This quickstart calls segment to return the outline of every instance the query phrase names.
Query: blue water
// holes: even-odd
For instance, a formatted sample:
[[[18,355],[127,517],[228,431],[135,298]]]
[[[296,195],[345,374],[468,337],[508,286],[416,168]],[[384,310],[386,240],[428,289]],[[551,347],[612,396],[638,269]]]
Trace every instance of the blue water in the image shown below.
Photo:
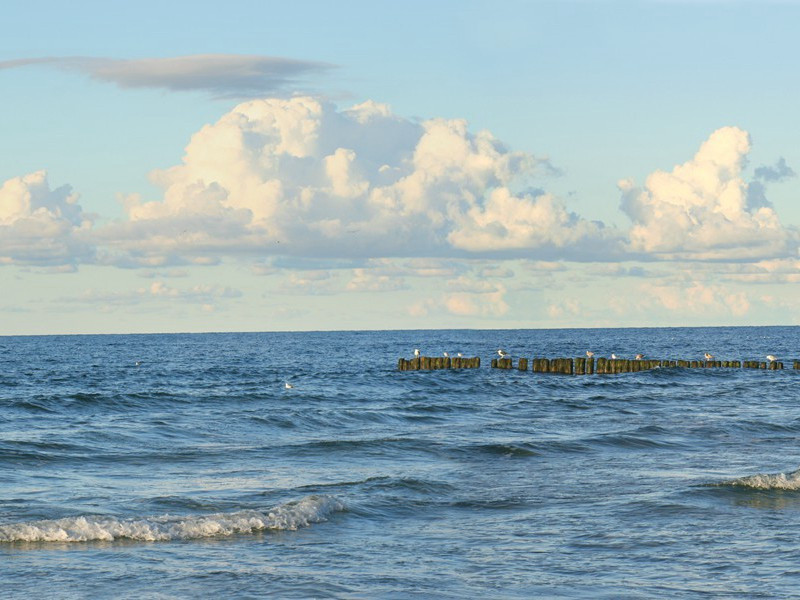
[[[441,331],[0,337],[0,584],[3,598],[252,598],[265,597],[368,598],[503,598],[800,597],[800,371],[791,370],[791,359],[800,357],[800,327],[761,328]],[[491,370],[487,364],[499,346],[518,356],[634,355],[640,351],[652,358],[700,359],[707,350],[719,360],[759,359],[775,353],[790,367],[785,371],[659,369],[641,373],[576,377]],[[445,351],[481,356],[485,365],[475,371],[396,372],[397,357],[410,357],[415,347],[432,356]]]

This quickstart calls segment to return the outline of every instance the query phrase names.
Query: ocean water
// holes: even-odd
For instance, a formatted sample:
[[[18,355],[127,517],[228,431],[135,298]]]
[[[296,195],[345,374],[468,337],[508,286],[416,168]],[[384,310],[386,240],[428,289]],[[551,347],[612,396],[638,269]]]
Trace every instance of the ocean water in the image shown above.
[[[282,333],[0,337],[0,596],[4,598],[654,598],[800,598],[800,371],[791,370],[791,359],[800,358],[800,327]],[[499,346],[518,356],[580,356],[591,348],[597,356],[645,354],[653,358],[700,359],[707,350],[720,360],[757,359],[776,353],[789,368],[783,371],[658,369],[642,373],[575,377],[492,370],[487,363]],[[483,368],[463,371],[397,372],[397,358],[410,357],[415,347],[434,357],[444,351],[482,356]]]

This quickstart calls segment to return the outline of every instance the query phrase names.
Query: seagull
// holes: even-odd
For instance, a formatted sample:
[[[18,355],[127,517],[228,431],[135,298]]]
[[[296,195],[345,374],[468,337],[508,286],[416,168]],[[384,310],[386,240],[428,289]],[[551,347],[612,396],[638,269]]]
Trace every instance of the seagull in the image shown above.
[[[141,363],[140,361],[136,361],[135,364],[136,367],[138,367],[142,364]]]
[[[286,389],[293,389],[294,387],[293,385],[288,382],[285,382],[284,387]]]
[[[642,354],[637,354],[635,358],[637,359],[635,360],[640,360],[644,358],[644,355]]]
[[[777,359],[777,357],[773,355],[769,354],[771,355],[767,355],[766,358],[770,363],[776,361]]]
[[[586,355],[588,358],[592,358],[594,356],[594,352],[590,351],[586,351]]]
[[[710,361],[714,359],[714,356],[711,354],[707,352],[704,355],[704,357],[706,361]]]
[[[505,358],[509,356],[509,354],[505,351],[501,349],[499,349],[498,348],[497,353],[501,358]]]
[[[445,357],[449,357],[449,353],[448,352],[444,352],[443,355]]]
[[[463,358],[463,354],[460,352],[458,352],[457,355],[457,357],[461,358],[462,356]]]
[[[418,349],[414,349],[414,355],[415,357],[419,357],[420,355],[420,350]]]
[[[617,358],[616,354],[612,353],[611,355],[611,359],[616,360],[618,357]]]

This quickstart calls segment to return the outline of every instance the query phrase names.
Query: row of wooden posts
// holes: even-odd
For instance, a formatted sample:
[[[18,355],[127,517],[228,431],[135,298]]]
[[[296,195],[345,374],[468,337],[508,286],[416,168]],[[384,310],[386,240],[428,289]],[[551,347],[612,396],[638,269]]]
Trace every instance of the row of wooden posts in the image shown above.
[[[653,360],[649,359],[610,359],[601,357],[596,359],[592,358],[518,358],[516,369],[523,371],[574,375],[591,374],[609,374],[639,372],[661,367],[702,368],[736,368],[775,370],[781,370],[785,367],[781,361],[762,362],[756,361]],[[448,369],[480,368],[480,357],[423,357],[411,359],[399,358],[397,370],[406,371]],[[501,369],[515,369],[512,358],[491,359],[491,367]],[[793,369],[800,370],[800,360],[794,360]]]
[[[398,370],[404,371],[415,370],[454,369],[475,368],[480,368],[480,357],[427,357],[421,356],[413,359],[408,359],[400,358],[398,362]]]

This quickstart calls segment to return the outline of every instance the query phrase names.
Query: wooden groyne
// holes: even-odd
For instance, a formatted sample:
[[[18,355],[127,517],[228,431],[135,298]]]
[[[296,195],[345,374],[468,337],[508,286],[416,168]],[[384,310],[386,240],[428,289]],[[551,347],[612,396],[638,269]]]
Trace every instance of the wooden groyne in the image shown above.
[[[588,358],[544,358],[538,357],[530,358],[520,357],[516,362],[511,358],[491,358],[491,368],[568,375],[585,375],[631,373],[660,368],[713,369],[741,369],[784,370],[783,361],[751,361],[681,360]],[[450,369],[472,369],[481,367],[481,359],[477,357],[429,357],[422,356],[411,359],[399,358],[397,370],[406,371]],[[800,370],[800,360],[793,360],[792,365],[793,370]]]
[[[403,371],[431,370],[446,369],[459,369],[480,368],[480,357],[429,357],[421,356],[413,359],[408,359],[400,358],[398,361],[398,370]]]
[[[548,373],[574,375],[633,373],[659,368],[686,368],[690,369],[705,368],[728,369],[750,369],[781,370],[785,368],[782,361],[761,362],[757,361],[675,360],[647,359],[612,359],[600,357],[596,358],[520,358],[518,362],[518,370],[528,371],[528,363],[534,373]],[[492,359],[492,368],[514,369],[512,358]],[[795,360],[792,368],[800,370],[800,361]]]

